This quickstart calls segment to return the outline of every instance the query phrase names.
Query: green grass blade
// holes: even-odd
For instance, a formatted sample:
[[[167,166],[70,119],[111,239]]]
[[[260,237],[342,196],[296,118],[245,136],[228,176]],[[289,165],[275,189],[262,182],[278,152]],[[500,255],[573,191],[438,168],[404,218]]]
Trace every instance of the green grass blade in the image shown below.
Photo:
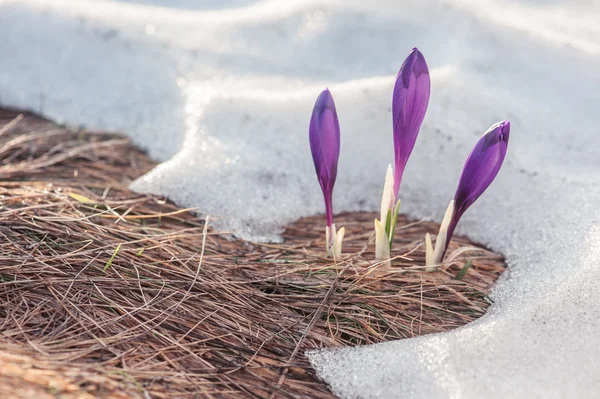
[[[119,243],[114,252],[106,264],[103,269],[103,272],[106,272],[107,270],[112,264],[121,247],[121,245],[123,244]]]
[[[462,280],[462,279],[466,274],[468,270],[471,266],[472,264],[472,260],[469,260],[463,267],[456,276],[455,279],[458,280]]]

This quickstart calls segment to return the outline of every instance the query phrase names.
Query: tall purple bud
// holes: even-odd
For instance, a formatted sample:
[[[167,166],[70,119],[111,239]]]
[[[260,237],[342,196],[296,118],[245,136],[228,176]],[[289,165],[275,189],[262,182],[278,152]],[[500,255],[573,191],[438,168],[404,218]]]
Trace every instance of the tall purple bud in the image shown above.
[[[328,89],[325,89],[319,96],[315,104],[310,122],[309,131],[309,139],[313,159],[317,176],[323,192],[325,203],[327,222],[328,227],[333,224],[332,195],[337,173],[337,167],[340,149],[340,130],[335,106],[333,98]]]
[[[478,199],[489,186],[497,175],[503,163],[507,151],[510,129],[510,121],[503,121],[493,125],[481,137],[469,155],[465,163],[454,198],[454,212],[448,228],[446,243],[446,249],[453,234],[453,232],[458,222],[467,209]]]
[[[421,52],[415,47],[411,51],[399,70],[393,92],[392,108],[395,161],[394,170],[394,197],[398,196],[401,181],[405,166],[412,151],[428,106],[430,95],[430,78],[427,64]]]

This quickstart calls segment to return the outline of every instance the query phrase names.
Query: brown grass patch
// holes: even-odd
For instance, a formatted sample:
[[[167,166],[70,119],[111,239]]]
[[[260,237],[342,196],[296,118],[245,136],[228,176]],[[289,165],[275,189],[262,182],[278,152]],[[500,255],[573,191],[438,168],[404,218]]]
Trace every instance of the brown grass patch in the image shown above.
[[[12,111],[0,111],[0,354],[0,390],[8,397],[133,397],[160,398],[191,397],[324,398],[332,396],[326,386],[317,379],[304,354],[306,350],[334,346],[367,344],[450,330],[479,318],[488,306],[488,288],[503,270],[503,258],[459,237],[450,244],[449,259],[440,271],[425,273],[422,240],[426,231],[437,233],[437,224],[400,219],[395,243],[393,271],[383,274],[373,259],[373,213],[347,214],[335,218],[338,225],[346,227],[345,256],[337,262],[323,258],[323,217],[303,218],[286,230],[284,245],[227,241],[214,230],[205,231],[203,221],[163,199],[131,193],[127,184],[156,165],[126,139],[119,136],[68,130],[28,114],[7,129],[1,129],[18,115]],[[473,263],[461,280],[455,279],[468,260]]]

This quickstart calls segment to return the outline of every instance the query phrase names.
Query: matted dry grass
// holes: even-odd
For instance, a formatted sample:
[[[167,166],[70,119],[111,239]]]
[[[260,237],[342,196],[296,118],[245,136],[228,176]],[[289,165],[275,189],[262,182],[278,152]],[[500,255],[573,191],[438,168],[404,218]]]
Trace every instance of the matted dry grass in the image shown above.
[[[127,184],[156,165],[123,137],[64,129],[28,114],[20,121],[14,111],[0,111],[0,389],[4,397],[41,398],[59,396],[69,398],[281,397],[332,397],[326,386],[317,379],[304,354],[306,350],[333,346],[368,344],[453,329],[481,317],[488,305],[487,290],[503,270],[503,258],[459,237],[450,244],[448,260],[442,269],[431,273],[423,271],[424,253],[421,242],[426,231],[437,233],[437,225],[427,222],[410,222],[402,217],[397,231],[392,272],[385,272],[373,259],[373,214],[345,214],[336,218],[337,225],[346,227],[345,256],[336,262],[323,257],[323,217],[304,218],[288,228],[282,245],[227,241],[191,213],[160,198],[132,193]],[[466,271],[461,280],[455,279],[461,270]],[[467,259],[473,266],[463,270]]]

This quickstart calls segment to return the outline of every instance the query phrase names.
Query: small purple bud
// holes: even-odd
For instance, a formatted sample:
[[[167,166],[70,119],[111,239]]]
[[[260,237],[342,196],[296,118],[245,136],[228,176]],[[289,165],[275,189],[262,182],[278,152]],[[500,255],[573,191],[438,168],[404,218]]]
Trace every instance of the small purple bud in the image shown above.
[[[394,171],[394,193],[397,198],[404,169],[415,144],[421,125],[426,113],[430,96],[430,78],[427,64],[421,52],[415,47],[411,51],[399,70],[393,92],[392,105],[393,128],[395,160]]]
[[[481,137],[469,155],[465,163],[454,198],[455,204],[455,209],[450,223],[448,229],[446,244],[446,249],[452,236],[454,230],[459,220],[467,209],[478,199],[489,186],[495,178],[499,171],[506,155],[510,129],[510,121],[503,121],[493,125]]]
[[[333,98],[328,89],[325,89],[319,96],[315,104],[309,126],[309,138],[311,150],[317,176],[323,192],[325,202],[327,222],[327,226],[331,226],[333,222],[332,195],[337,173],[337,167],[340,149],[340,130],[335,106]]]

